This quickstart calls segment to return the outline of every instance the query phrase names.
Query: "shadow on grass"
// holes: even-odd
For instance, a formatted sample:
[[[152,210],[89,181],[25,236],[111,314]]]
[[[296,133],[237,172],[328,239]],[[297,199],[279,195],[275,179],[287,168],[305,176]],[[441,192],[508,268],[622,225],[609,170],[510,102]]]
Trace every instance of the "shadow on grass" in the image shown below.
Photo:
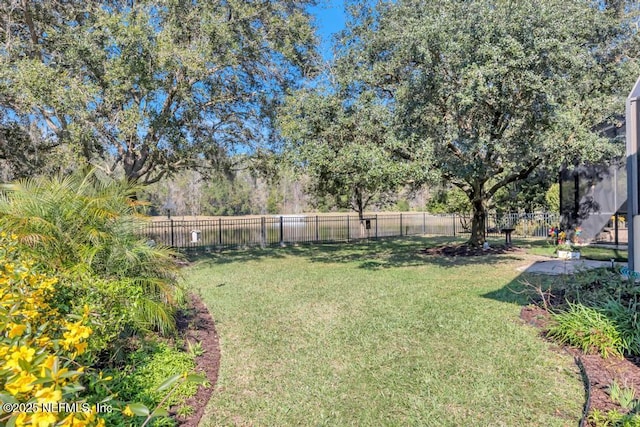
[[[497,290],[483,294],[482,297],[502,302],[524,306],[540,301],[541,293],[553,289],[557,289],[561,282],[567,280],[568,276],[550,276],[523,272],[518,276],[503,287]]]
[[[460,244],[465,243],[463,239],[436,237],[405,237],[371,240],[364,240],[348,243],[302,244],[283,247],[276,247],[241,249],[233,249],[216,252],[191,255],[190,260],[196,262],[207,265],[238,263],[288,257],[300,257],[318,263],[358,263],[358,267],[368,270],[429,265],[436,265],[440,267],[449,268],[466,265],[476,265],[499,264],[509,260],[520,260],[517,254],[488,255],[456,257],[451,257],[439,255],[430,255],[420,252],[425,249],[445,244]]]

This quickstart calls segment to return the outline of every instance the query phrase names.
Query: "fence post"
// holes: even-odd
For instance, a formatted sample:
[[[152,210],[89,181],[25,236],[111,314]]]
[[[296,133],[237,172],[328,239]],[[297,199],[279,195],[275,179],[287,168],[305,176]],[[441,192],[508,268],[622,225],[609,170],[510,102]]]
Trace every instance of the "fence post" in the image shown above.
[[[171,247],[175,247],[174,240],[174,223],[173,219],[170,219],[170,223],[171,241]]]
[[[261,219],[261,246],[264,247],[266,246],[266,221],[264,216],[262,216]]]
[[[348,214],[347,216],[347,242],[351,241],[350,240],[350,218]]]
[[[319,238],[319,219],[318,215],[316,215],[315,220],[315,232],[316,236],[315,240],[317,243],[320,239]]]
[[[400,236],[403,236],[403,216],[401,212],[400,215]]]
[[[222,246],[222,229],[221,218],[219,218],[218,221],[218,242],[219,246]]]
[[[284,231],[283,220],[283,216],[280,216],[279,219],[279,242],[281,246],[284,244]]]
[[[376,214],[375,217],[375,235],[376,241],[378,238],[378,214]]]
[[[456,213],[453,213],[452,216],[453,233],[453,237],[456,237]]]

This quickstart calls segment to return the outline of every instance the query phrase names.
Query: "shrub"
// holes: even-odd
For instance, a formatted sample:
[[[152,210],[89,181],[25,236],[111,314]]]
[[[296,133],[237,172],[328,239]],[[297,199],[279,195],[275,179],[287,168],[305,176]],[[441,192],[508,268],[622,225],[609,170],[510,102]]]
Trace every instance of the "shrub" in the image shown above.
[[[592,306],[598,306],[608,299],[614,299],[626,304],[636,300],[640,294],[640,288],[632,281],[622,278],[619,272],[608,269],[595,269],[577,273],[563,286],[565,298],[572,302],[579,302],[585,305]]]
[[[601,312],[614,324],[621,337],[622,345],[625,354],[640,355],[640,320],[636,302],[630,302],[625,305],[619,301],[608,298],[600,308]]]
[[[154,329],[166,333],[175,329],[174,307],[178,276],[174,258],[179,255],[169,249],[158,246],[150,247],[136,234],[141,220],[137,214],[142,205],[135,200],[136,188],[89,172],[85,175],[75,175],[63,178],[40,178],[21,181],[8,186],[0,194],[0,229],[9,230],[17,235],[22,250],[28,253],[36,262],[49,269],[54,270],[72,286],[89,280],[104,298],[117,300],[129,310],[134,320],[133,326],[140,329]],[[109,310],[102,313],[108,316]]]
[[[95,405],[83,393],[88,376],[95,376],[91,381],[98,383],[103,381],[102,377],[88,371],[83,363],[83,356],[87,349],[87,343],[93,332],[87,324],[91,311],[86,305],[80,313],[64,313],[57,307],[50,304],[56,292],[57,278],[36,272],[33,262],[22,258],[17,249],[15,237],[10,238],[4,232],[0,234],[0,324],[3,328],[0,338],[0,357],[3,361],[0,370],[0,401],[15,405],[26,404],[29,409],[0,414],[0,422],[4,425],[51,425],[58,421],[65,421],[65,425],[82,426],[104,426],[104,420],[97,414]],[[56,405],[62,402],[76,402],[81,405],[83,410],[75,412],[52,412],[42,405]]]
[[[183,396],[195,391],[196,384],[204,382],[201,377],[187,374],[193,366],[193,357],[186,353],[179,353],[164,346],[160,355],[167,357],[150,358],[153,373],[152,380],[133,382],[137,394],[124,394],[141,401],[146,393],[153,398],[145,400],[152,409],[143,403],[127,403],[120,398],[114,401],[114,391],[144,376],[144,370],[130,378],[122,374],[116,378],[120,383],[91,367],[92,351],[102,346],[97,330],[104,326],[96,312],[87,304],[81,306],[62,296],[60,290],[64,288],[57,277],[39,272],[35,262],[26,258],[20,253],[16,236],[8,236],[4,231],[0,233],[0,402],[16,406],[16,411],[0,412],[0,425],[13,426],[33,425],[42,426],[56,425],[65,426],[145,425],[152,418],[158,417],[153,425],[172,422],[163,418],[168,413],[158,408],[160,402],[167,403],[171,395]],[[108,404],[114,412],[99,414],[98,403]],[[59,408],[59,403],[76,403],[77,408]],[[141,355],[138,362],[146,360]],[[169,376],[177,371],[181,374]]]
[[[608,318],[599,310],[579,304],[569,303],[569,310],[551,315],[555,322],[548,330],[548,336],[564,344],[569,344],[580,348],[587,353],[598,352],[605,358],[611,355],[622,356],[624,348],[622,337],[614,322]]]

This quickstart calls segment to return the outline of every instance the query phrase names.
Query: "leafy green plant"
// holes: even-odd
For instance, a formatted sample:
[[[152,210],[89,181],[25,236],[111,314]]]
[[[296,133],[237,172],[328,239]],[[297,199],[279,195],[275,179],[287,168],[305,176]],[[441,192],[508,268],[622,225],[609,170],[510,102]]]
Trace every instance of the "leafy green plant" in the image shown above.
[[[601,305],[600,309],[605,316],[613,322],[616,328],[620,333],[622,342],[622,346],[626,354],[640,355],[640,321],[637,303],[631,302],[626,305],[619,301],[610,298]]]
[[[162,391],[166,388],[156,389],[168,378],[179,376],[186,372],[190,372],[195,368],[194,355],[177,350],[164,343],[159,343],[146,346],[131,354],[124,369],[114,373],[113,390],[120,398],[127,401],[140,402],[148,407],[154,407],[162,401],[168,406],[179,404],[187,397],[195,393],[197,386],[191,382],[187,382],[172,393],[168,400]]]
[[[632,281],[624,278],[617,272],[607,268],[598,269],[583,271],[572,276],[570,280],[565,280],[562,287],[566,300],[573,302],[579,302],[585,305],[592,306],[599,306],[604,301],[611,299],[617,300],[624,304],[637,300],[640,293],[640,288],[635,285]]]
[[[195,413],[195,409],[192,406],[188,405],[182,405],[177,409],[176,414],[179,416],[183,417],[187,417]]]
[[[596,427],[640,427],[640,416],[633,414],[625,414],[617,410],[612,410],[605,412],[595,409],[589,415],[588,420],[590,424]]]
[[[205,377],[198,375],[190,374],[186,373],[173,375],[161,383],[155,390],[156,393],[165,393],[163,398],[151,409],[144,404],[140,403],[134,403],[127,405],[123,411],[123,414],[129,416],[137,416],[144,417],[144,422],[140,425],[143,427],[149,423],[153,419],[159,417],[167,417],[169,415],[164,406],[169,404],[170,399],[174,394],[178,390],[186,385],[197,385],[206,383]],[[153,424],[157,426],[163,424]]]
[[[136,234],[140,225],[139,210],[142,206],[136,199],[136,187],[104,177],[95,172],[79,173],[62,178],[35,178],[4,186],[0,192],[0,228],[10,230],[17,235],[21,248],[40,264],[59,273],[62,279],[67,278],[70,283],[98,278],[94,286],[109,299],[115,299],[132,314],[133,326],[138,329],[154,329],[166,333],[175,329],[174,308],[178,277],[175,259],[179,255],[168,248],[148,245]],[[103,286],[106,282],[120,282],[116,288]],[[111,312],[105,311],[103,315],[107,319]]]
[[[598,352],[605,358],[611,356],[622,356],[624,347],[621,335],[613,321],[608,318],[599,310],[579,304],[569,303],[568,310],[551,315],[555,322],[548,330],[548,336],[563,344],[569,344],[580,348],[587,353]]]
[[[197,357],[203,355],[205,351],[203,347],[201,342],[199,341],[194,344],[191,343],[191,341],[187,340],[188,352],[195,357]]]
[[[613,402],[617,403],[622,407],[634,413],[640,408],[640,400],[636,399],[635,389],[630,387],[622,387],[616,382],[618,381],[613,380],[609,388],[609,394]]]

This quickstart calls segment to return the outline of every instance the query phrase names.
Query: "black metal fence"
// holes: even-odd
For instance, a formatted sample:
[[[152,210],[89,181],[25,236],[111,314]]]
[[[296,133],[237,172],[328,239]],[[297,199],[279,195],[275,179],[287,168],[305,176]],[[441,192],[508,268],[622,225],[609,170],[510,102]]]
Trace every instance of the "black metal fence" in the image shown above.
[[[281,244],[321,242],[336,242],[387,237],[417,235],[448,236],[454,237],[470,233],[471,220],[469,216],[456,214],[434,215],[424,213],[371,214],[361,221],[356,215],[289,215],[252,217],[246,218],[236,217],[196,220],[156,220],[145,223],[142,234],[151,241],[178,248],[210,248],[215,249],[246,246],[265,246]],[[489,215],[487,221],[487,236],[498,237],[504,228],[513,228],[512,237],[547,237],[549,228],[559,223],[559,215],[551,213],[538,213],[534,214],[519,214]]]

